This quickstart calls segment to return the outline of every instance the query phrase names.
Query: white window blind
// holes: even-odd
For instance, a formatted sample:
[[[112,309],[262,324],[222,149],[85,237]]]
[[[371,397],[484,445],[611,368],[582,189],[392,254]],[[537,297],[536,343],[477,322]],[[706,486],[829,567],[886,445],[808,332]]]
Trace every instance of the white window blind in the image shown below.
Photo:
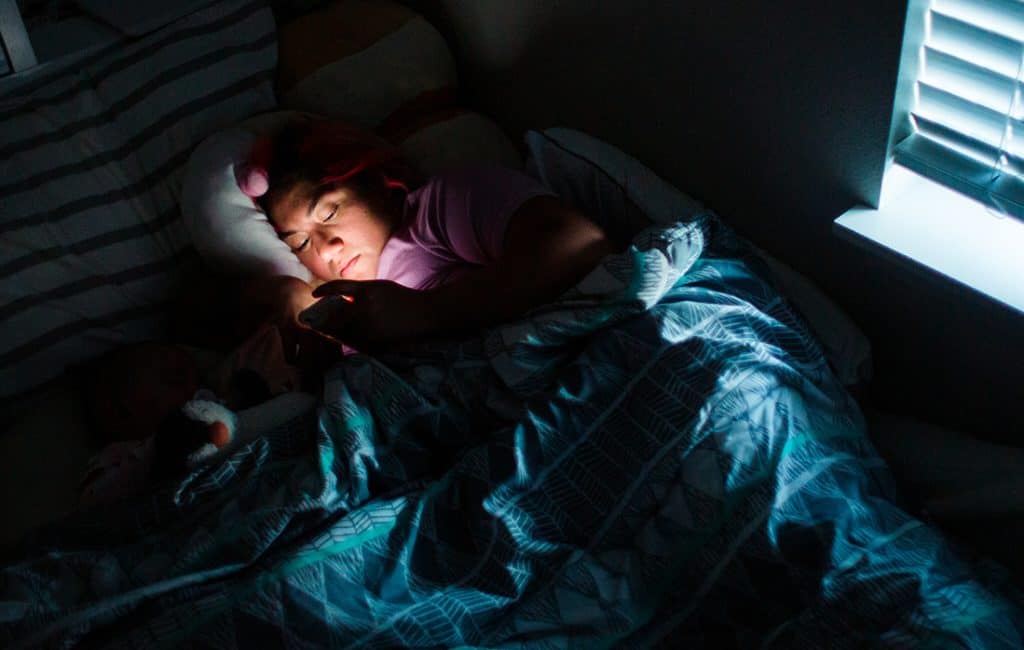
[[[910,117],[914,133],[896,147],[896,160],[905,166],[1015,216],[1024,217],[1024,53],[1024,0],[932,0],[925,22],[925,39],[919,55],[919,70]]]

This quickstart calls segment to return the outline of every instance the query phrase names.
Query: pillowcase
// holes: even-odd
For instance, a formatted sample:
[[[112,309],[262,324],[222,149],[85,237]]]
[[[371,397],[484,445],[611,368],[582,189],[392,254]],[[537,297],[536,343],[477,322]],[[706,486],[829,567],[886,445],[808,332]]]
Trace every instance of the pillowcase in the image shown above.
[[[74,0],[77,7],[87,14],[94,16],[104,25],[108,25],[126,35],[139,36],[186,16],[208,3],[208,0],[177,0],[172,3],[143,3],[132,0]]]
[[[193,245],[211,267],[223,273],[237,275],[287,275],[309,282],[313,276],[286,244],[278,237],[264,212],[239,188],[235,170],[247,162],[258,133],[267,133],[276,124],[299,118],[295,113],[271,114],[249,128],[233,127],[210,136],[199,145],[189,159],[182,189],[182,215]]]
[[[282,107],[315,113],[372,130],[387,138],[420,115],[454,106],[457,79],[454,61],[443,37],[421,16],[400,4],[386,0],[339,0],[288,22],[279,28],[279,50],[280,64],[276,78],[277,93]]]
[[[522,158],[512,142],[494,121],[478,113],[464,109],[455,109],[426,115],[401,133],[393,135],[392,139],[409,162],[428,177],[473,164],[488,163],[519,169],[523,166]]]
[[[646,219],[659,223],[686,221],[704,209],[700,203],[676,189],[634,158],[607,143],[573,129],[553,128],[541,132],[530,131],[525,135],[528,150],[527,169],[558,194],[600,220],[602,214],[625,214],[628,220],[639,223]],[[755,252],[765,260],[774,275],[778,287],[804,317],[823,347],[826,356],[840,380],[847,386],[868,380],[871,372],[871,351],[867,338],[844,312],[805,277],[755,247]]]
[[[0,197],[0,275],[5,279],[0,288],[0,415],[7,415],[26,392],[61,374],[66,366],[98,355],[118,345],[162,336],[166,323],[163,307],[194,261],[180,217],[179,198],[182,169],[196,143],[210,133],[273,106],[272,80],[276,62],[276,35],[271,14],[260,2],[237,0],[218,3],[137,39],[125,40],[29,70],[12,80],[13,89],[0,98]]]

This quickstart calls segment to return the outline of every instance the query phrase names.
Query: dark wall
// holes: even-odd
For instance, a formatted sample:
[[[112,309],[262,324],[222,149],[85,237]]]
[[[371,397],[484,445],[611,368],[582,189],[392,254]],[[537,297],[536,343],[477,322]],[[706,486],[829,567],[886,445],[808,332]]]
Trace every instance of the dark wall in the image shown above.
[[[605,139],[641,159],[681,189],[706,203],[745,235],[812,278],[835,298],[869,335],[875,347],[876,378],[870,394],[879,407],[962,429],[981,437],[1024,440],[1024,318],[935,277],[909,271],[905,265],[870,253],[832,234],[832,221],[855,203],[876,203],[886,155],[907,2],[898,0],[865,0],[856,4],[798,0],[757,3],[736,0],[622,2],[618,0],[408,0],[448,36],[457,57],[466,101],[497,119],[517,139],[524,128],[571,126]]]

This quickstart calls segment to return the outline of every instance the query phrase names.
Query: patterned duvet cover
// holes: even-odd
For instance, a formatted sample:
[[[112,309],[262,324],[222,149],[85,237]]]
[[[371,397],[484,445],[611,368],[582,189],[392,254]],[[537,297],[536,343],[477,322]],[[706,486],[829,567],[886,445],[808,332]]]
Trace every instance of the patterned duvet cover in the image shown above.
[[[0,645],[21,646],[272,648],[367,647],[845,647],[877,644],[910,647],[1021,647],[1024,622],[1017,595],[994,567],[969,564],[937,531],[901,510],[888,470],[866,438],[859,409],[834,378],[817,344],[738,239],[709,212],[686,222],[642,231],[627,251],[611,256],[558,302],[468,340],[425,344],[392,357],[353,356],[327,374],[321,406],[172,485],[109,509],[81,512],[37,531],[0,574]]]

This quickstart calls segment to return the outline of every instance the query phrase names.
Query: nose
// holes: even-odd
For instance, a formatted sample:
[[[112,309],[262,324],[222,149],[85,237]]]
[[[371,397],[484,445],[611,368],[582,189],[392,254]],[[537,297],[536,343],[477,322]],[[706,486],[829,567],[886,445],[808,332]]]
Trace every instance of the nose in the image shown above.
[[[322,235],[317,249],[320,256],[325,262],[331,262],[336,261],[338,257],[344,248],[344,242],[340,237],[333,235]]]

